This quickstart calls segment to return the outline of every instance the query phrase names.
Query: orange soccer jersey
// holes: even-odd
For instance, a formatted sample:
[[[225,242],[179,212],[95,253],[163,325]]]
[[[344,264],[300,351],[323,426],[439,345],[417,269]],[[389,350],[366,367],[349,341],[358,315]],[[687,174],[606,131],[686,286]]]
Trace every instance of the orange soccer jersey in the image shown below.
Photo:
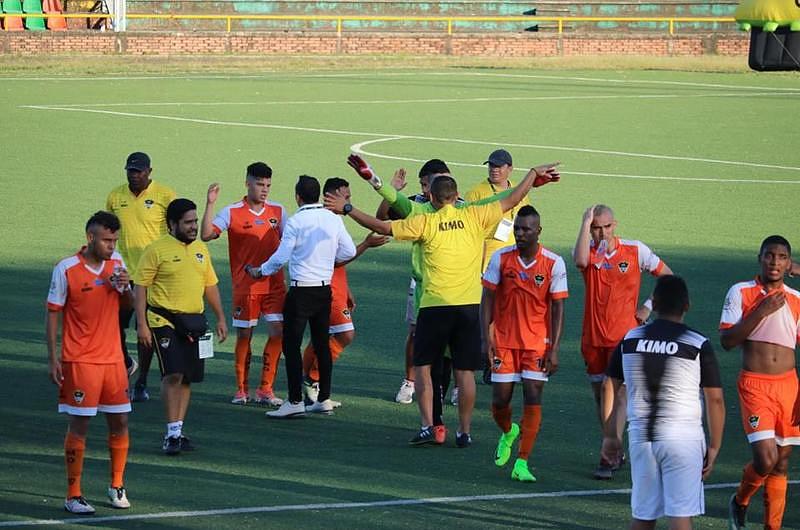
[[[778,310],[763,319],[749,335],[748,340],[772,343],[794,349],[800,337],[800,293],[784,284],[783,289],[786,296],[786,303]],[[758,278],[752,281],[738,283],[731,287],[726,296],[719,326],[721,330],[732,327],[752,312],[764,298],[779,291],[767,291]]]
[[[582,337],[583,348],[613,348],[619,343],[628,331],[637,325],[636,316],[641,280],[641,273],[648,272],[657,276],[664,267],[663,261],[645,245],[639,241],[616,238],[614,252],[597,254],[592,241],[592,261],[582,272],[586,288]]]
[[[278,248],[286,218],[284,209],[281,205],[267,201],[259,211],[252,211],[245,198],[243,200],[223,208],[214,219],[212,224],[217,235],[227,229],[230,264],[234,294],[264,294],[284,284],[283,272],[257,280],[252,279],[243,269],[247,264],[257,266],[268,260]]]
[[[119,293],[111,284],[110,279],[116,267],[124,267],[122,257],[116,252],[110,260],[104,261],[98,269],[91,268],[83,258],[82,249],[78,253],[62,260],[55,267],[47,301],[48,311],[63,311],[62,362],[77,362],[97,364],[111,364],[123,362],[120,339],[119,320]]]
[[[562,258],[540,245],[533,262],[525,266],[520,258],[518,249],[514,246],[502,248],[493,254],[482,281],[484,287],[496,291],[494,310],[495,346],[500,348],[544,351],[550,332],[550,319],[549,310],[551,301],[568,297],[566,268]]]

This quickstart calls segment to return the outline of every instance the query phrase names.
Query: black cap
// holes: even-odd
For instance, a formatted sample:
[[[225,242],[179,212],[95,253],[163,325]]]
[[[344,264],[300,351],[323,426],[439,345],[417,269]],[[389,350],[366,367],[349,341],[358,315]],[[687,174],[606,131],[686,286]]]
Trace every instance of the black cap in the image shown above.
[[[134,152],[129,155],[126,162],[125,170],[133,169],[134,170],[143,171],[151,168],[151,164],[150,159],[148,155],[142,152]]]
[[[492,152],[484,163],[485,164],[490,164],[495,166],[512,165],[512,158],[509,152],[503,149],[499,149]]]

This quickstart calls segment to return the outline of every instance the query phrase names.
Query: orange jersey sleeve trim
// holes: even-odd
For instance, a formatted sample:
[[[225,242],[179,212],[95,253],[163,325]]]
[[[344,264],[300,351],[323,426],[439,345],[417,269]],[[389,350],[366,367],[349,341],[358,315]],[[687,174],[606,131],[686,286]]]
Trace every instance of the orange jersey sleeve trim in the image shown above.
[[[484,287],[493,291],[497,290],[497,285],[491,282],[484,279],[482,279],[481,282],[483,286]]]
[[[654,276],[656,276],[660,275],[664,268],[665,264],[664,260],[660,260],[658,265],[655,270],[650,273]]]
[[[60,305],[49,302],[47,302],[46,306],[49,311],[55,312],[59,312],[63,311],[64,307]]]
[[[551,299],[554,300],[564,299],[568,298],[568,291],[560,291],[562,292],[551,293]]]

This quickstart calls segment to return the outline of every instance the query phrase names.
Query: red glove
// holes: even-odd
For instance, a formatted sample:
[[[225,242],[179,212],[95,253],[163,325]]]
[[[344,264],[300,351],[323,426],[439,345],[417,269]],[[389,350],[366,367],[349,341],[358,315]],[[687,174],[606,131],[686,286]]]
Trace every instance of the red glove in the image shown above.
[[[352,154],[348,157],[347,162],[356,172],[359,176],[370,183],[375,189],[379,189],[382,184],[380,178],[376,175],[374,171],[364,159],[355,154]]]

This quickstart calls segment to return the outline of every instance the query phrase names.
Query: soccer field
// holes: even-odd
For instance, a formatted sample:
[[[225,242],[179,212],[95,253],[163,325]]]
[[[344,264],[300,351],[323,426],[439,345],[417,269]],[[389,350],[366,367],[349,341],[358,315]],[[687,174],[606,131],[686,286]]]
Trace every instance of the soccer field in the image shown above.
[[[741,428],[735,384],[740,354],[721,351],[716,331],[723,298],[730,284],[755,276],[758,245],[767,234],[783,234],[800,249],[796,218],[800,187],[800,153],[796,135],[800,96],[798,76],[664,71],[442,68],[430,69],[378,69],[230,75],[203,74],[0,77],[0,182],[5,195],[0,240],[0,528],[62,520],[112,528],[377,528],[623,528],[630,518],[628,468],[607,483],[590,478],[599,457],[599,431],[578,348],[584,286],[569,257],[585,207],[602,201],[616,209],[619,236],[643,240],[688,282],[693,302],[687,323],[713,338],[720,359],[728,414],[723,448],[706,493],[707,516],[696,519],[697,528],[726,528],[727,501],[750,454]],[[456,410],[448,405],[444,411],[451,434],[446,447],[410,448],[406,443],[418,425],[417,405],[398,405],[392,401],[402,379],[405,301],[410,265],[408,244],[396,242],[367,253],[348,267],[355,309],[356,340],[334,367],[334,397],[345,403],[333,416],[283,422],[266,420],[263,407],[234,405],[233,339],[217,347],[216,359],[207,363],[206,382],[196,387],[185,428],[200,450],[171,459],[160,454],[164,426],[155,366],[150,377],[151,402],[136,405],[130,417],[131,451],[125,479],[133,509],[121,512],[107,506],[108,461],[104,419],[93,420],[86,456],[82,491],[99,511],[93,519],[68,519],[62,508],[65,486],[63,455],[64,418],[56,414],[56,390],[48,380],[43,316],[52,265],[84,243],[83,225],[90,214],[103,207],[109,189],[124,182],[123,160],[132,150],[150,153],[155,178],[203,206],[208,183],[221,182],[220,207],[244,195],[244,167],[264,159],[274,170],[271,198],[295,211],[293,187],[299,174],[350,179],[354,204],[372,212],[379,197],[345,165],[350,151],[362,153],[386,182],[398,166],[415,176],[422,161],[436,157],[448,161],[463,193],[486,176],[482,161],[498,146],[513,154],[518,180],[532,164],[561,160],[562,182],[532,191],[531,200],[542,215],[542,243],[567,259],[570,288],[560,370],[545,387],[542,429],[530,461],[537,484],[511,482],[511,468],[496,469],[492,457],[498,433],[489,413],[490,387],[479,385],[471,449],[455,449]],[[228,317],[231,293],[225,238],[210,244]],[[790,484],[785,528],[800,528],[800,482]],[[760,493],[750,509],[751,524],[762,520]],[[367,233],[347,219],[347,226],[357,243]],[[790,479],[800,477],[799,453],[790,464]],[[286,393],[282,365],[275,391]],[[261,327],[252,349],[259,352],[265,336]],[[406,191],[417,191],[416,177]]]

